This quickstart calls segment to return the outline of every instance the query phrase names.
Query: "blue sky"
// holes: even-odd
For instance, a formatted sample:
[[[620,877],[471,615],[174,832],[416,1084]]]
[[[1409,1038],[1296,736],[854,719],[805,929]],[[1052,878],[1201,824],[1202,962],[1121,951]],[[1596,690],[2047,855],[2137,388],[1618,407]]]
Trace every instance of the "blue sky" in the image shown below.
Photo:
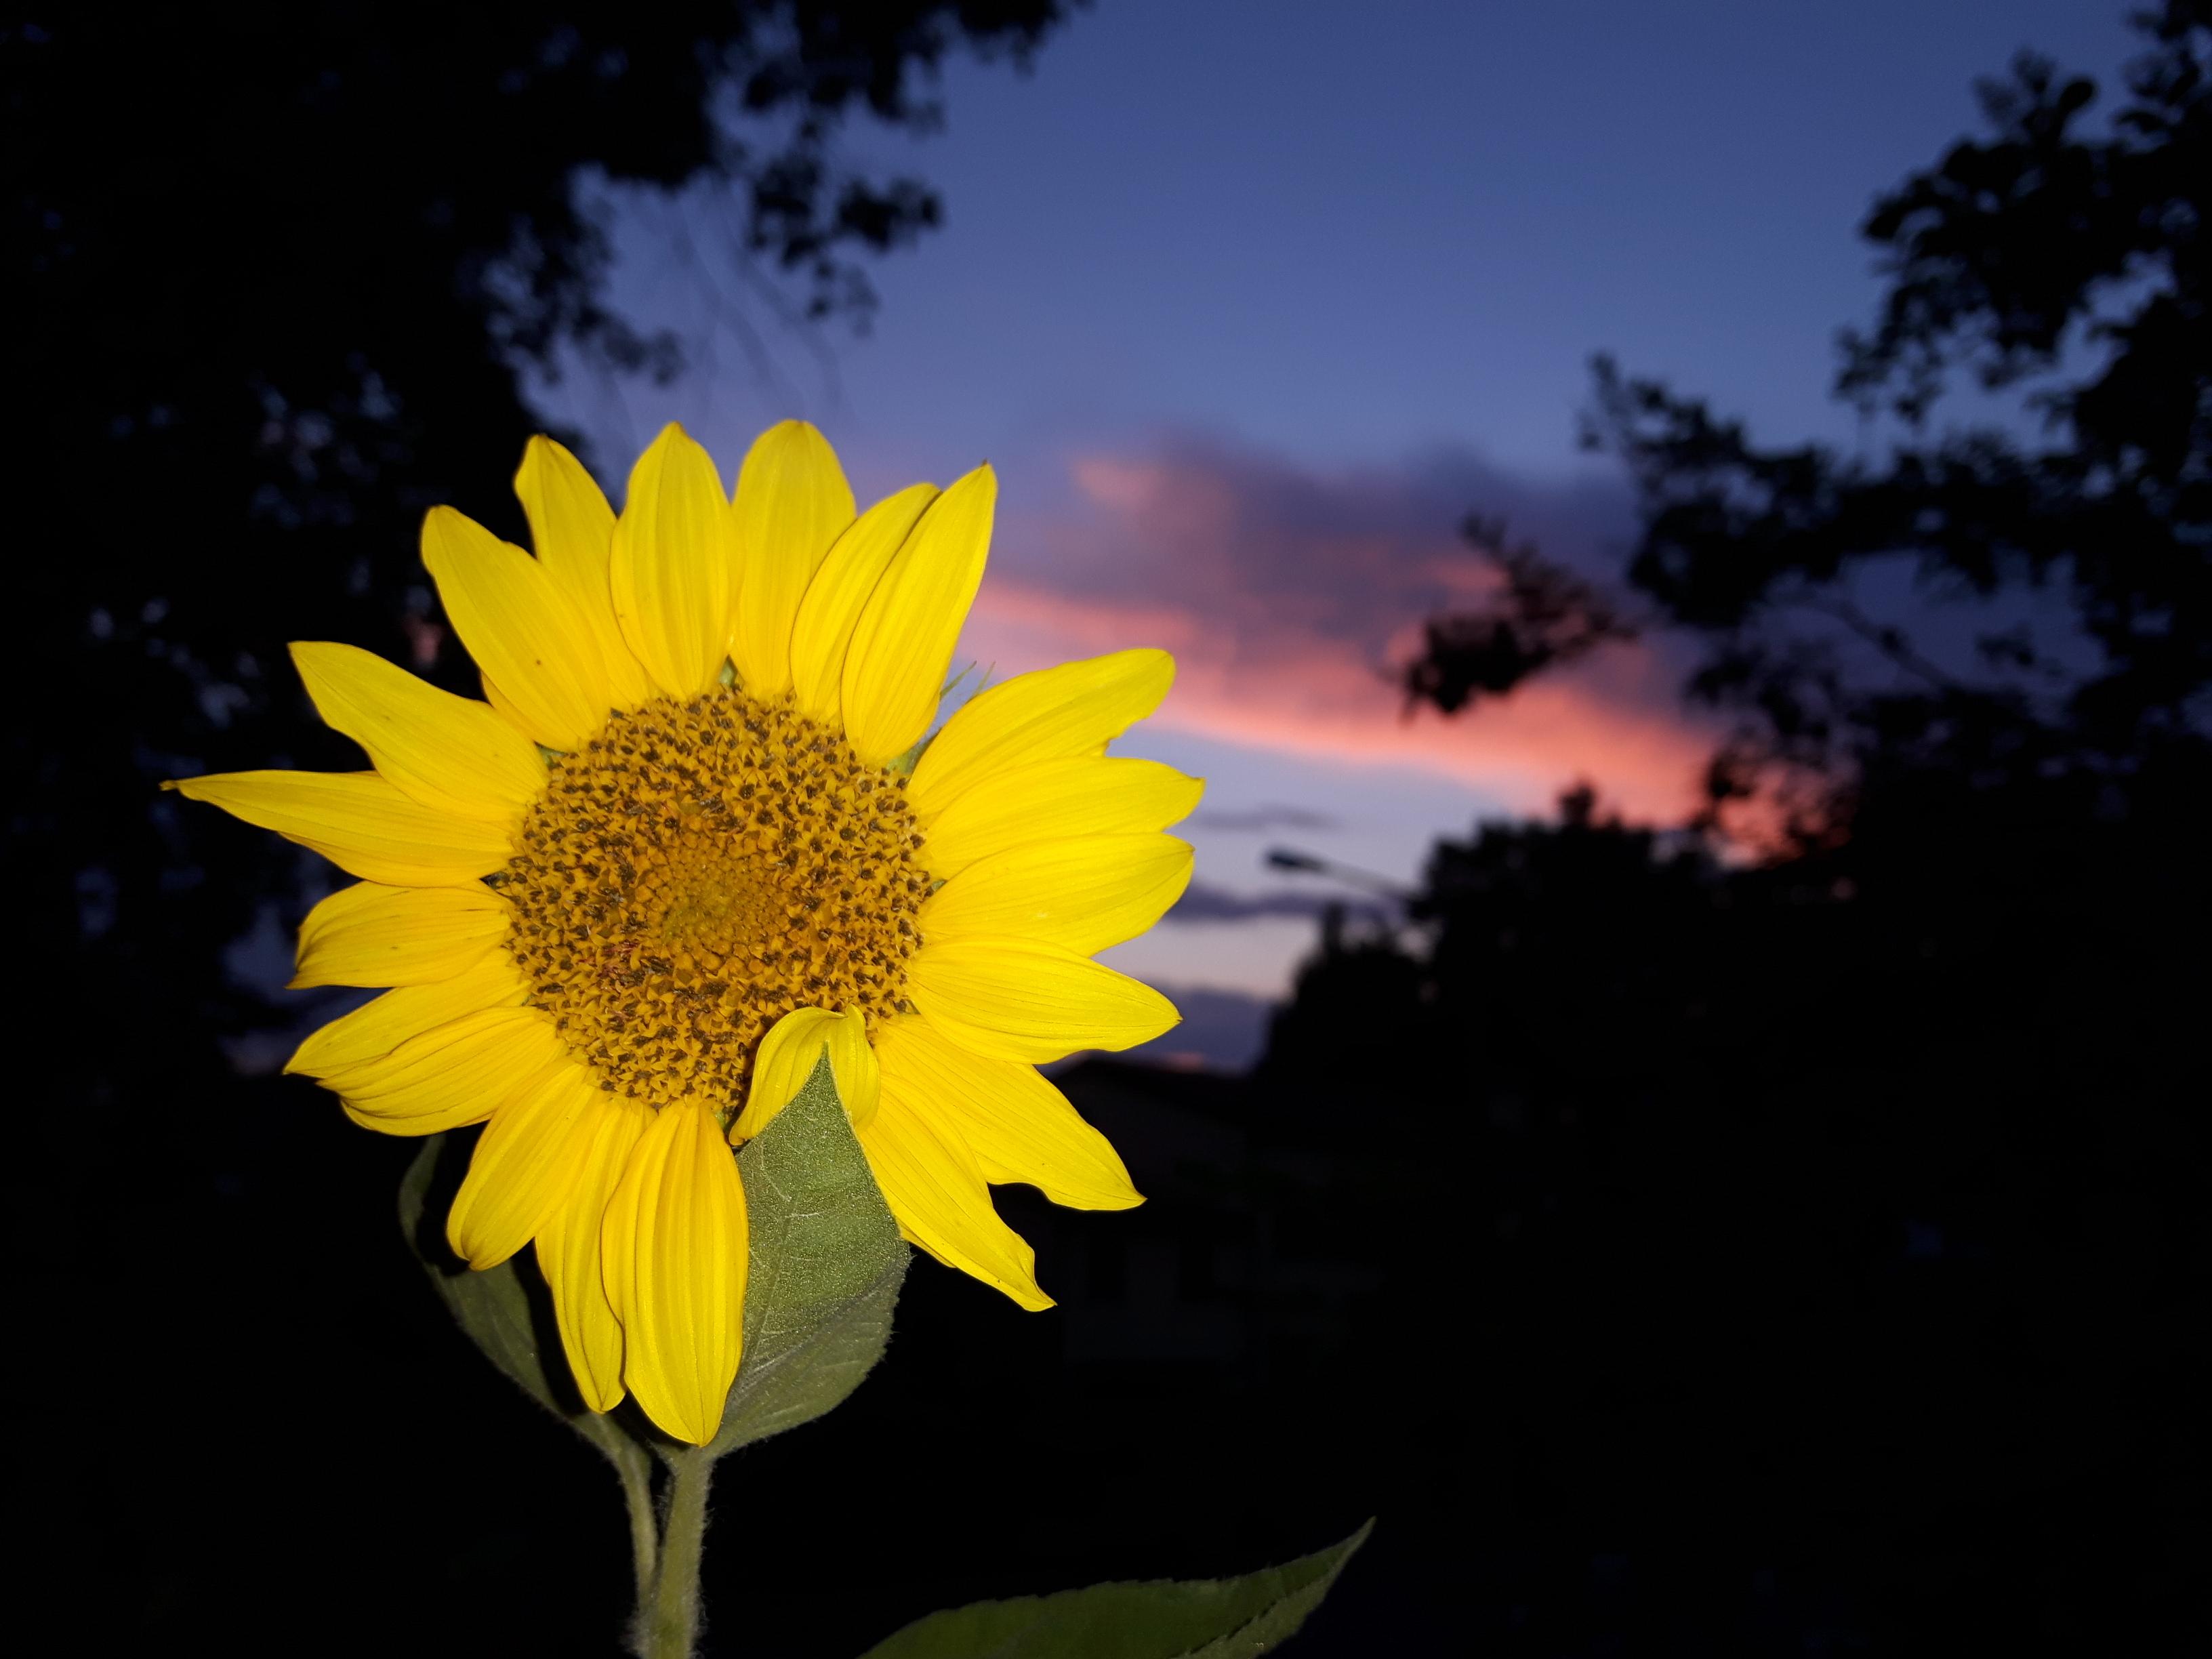
[[[922,173],[945,197],[945,228],[873,270],[883,303],[868,335],[794,333],[727,281],[769,363],[711,319],[701,267],[681,258],[678,233],[712,261],[724,221],[714,201],[622,203],[617,300],[641,322],[685,336],[696,368],[672,386],[613,388],[579,375],[545,398],[617,458],[677,417],[732,465],[760,426],[793,413],[816,420],[838,446],[863,499],[993,459],[1005,490],[999,551],[969,647],[1004,671],[1166,630],[1192,665],[1156,732],[1127,745],[1208,774],[1217,812],[1288,806],[1329,826],[1276,836],[1406,878],[1438,833],[1463,833],[1479,813],[1533,810],[1583,774],[1650,817],[1686,789],[1701,734],[1674,713],[1666,661],[1619,662],[1543,702],[1454,725],[1399,722],[1381,677],[1410,627],[1455,589],[1452,528],[1461,511],[1505,504],[1559,552],[1602,562],[1633,530],[1619,482],[1573,444],[1593,350],[1705,393],[1769,437],[1854,440],[1853,418],[1826,398],[1837,328],[1868,316],[1878,284],[1855,228],[1875,195],[1977,125],[1970,84],[2027,45],[2105,78],[2134,51],[2122,5],[2032,0],[1860,0],[1860,3],[1284,3],[1104,0],[1048,43],[1030,76],[961,62],[945,73],[945,130],[920,141],[859,134],[855,154]],[[1263,994],[1282,984],[1311,927],[1284,920],[1170,926],[1115,958],[1166,981]],[[1260,866],[1267,833],[1199,827],[1200,879],[1247,895],[1280,885]]]

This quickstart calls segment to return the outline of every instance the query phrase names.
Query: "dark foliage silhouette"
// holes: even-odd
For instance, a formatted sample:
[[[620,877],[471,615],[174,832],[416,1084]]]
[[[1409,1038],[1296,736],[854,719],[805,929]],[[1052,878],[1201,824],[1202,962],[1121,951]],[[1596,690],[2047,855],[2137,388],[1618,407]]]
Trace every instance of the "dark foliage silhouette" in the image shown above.
[[[1408,704],[1428,702],[1449,715],[1482,696],[1502,696],[1534,674],[1571,663],[1607,641],[1633,639],[1636,630],[1595,587],[1563,567],[1544,559],[1533,542],[1510,543],[1504,522],[1475,514],[1466,520],[1461,533],[1471,549],[1487,561],[1499,577],[1498,591],[1488,609],[1437,617],[1425,623],[1423,650],[1404,671]]]
[[[1482,1372],[1453,1403],[1480,1472],[1470,1486],[1493,1651],[2186,1651],[2209,1634],[2196,1588],[2205,1536],[2208,1184],[2199,937],[2212,910],[2200,817],[2212,788],[2205,690],[2212,650],[2212,367],[2203,235],[2212,199],[2212,9],[2177,0],[2142,22],[2150,47],[2105,137],[2087,133],[2094,88],[2031,58],[1982,95],[1992,131],[1881,198],[1864,226],[1891,278],[1876,327],[1845,339],[1840,390],[1901,422],[1885,459],[1760,446],[1701,402],[1600,362],[1593,428],[1640,487],[1644,531],[1625,573],[1640,620],[1697,649],[1691,693],[1739,714],[1700,823],[1670,836],[1623,826],[1580,792],[1552,825],[1490,824],[1434,854],[1410,933],[1341,945],[1310,965],[1260,1074],[1261,1093],[1448,1103],[1472,1176],[1459,1212]],[[1865,568],[1902,557],[1935,592],[2040,592],[2048,641],[2015,629],[1983,641],[1981,676],[1948,667],[1856,597]],[[1440,624],[1408,685],[1449,711],[1547,667],[1539,651],[1496,673],[1516,589],[1505,613],[1465,634]],[[2033,421],[1945,434],[1939,395],[1957,375],[2029,398]],[[1716,856],[1727,823],[1764,823],[1765,857]],[[1834,625],[1824,639],[1789,625],[1808,612]]]

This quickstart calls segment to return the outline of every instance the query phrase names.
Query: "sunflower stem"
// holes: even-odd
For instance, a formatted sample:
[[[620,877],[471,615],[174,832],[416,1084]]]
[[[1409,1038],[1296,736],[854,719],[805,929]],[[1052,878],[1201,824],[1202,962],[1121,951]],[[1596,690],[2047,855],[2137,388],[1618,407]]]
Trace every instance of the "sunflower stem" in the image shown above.
[[[671,1474],[663,1515],[650,1601],[641,1601],[635,1648],[641,1659],[692,1659],[699,1620],[699,1572],[707,1514],[706,1503],[714,1461],[703,1450],[690,1449],[665,1457]]]
[[[654,1589],[659,1539],[651,1485],[651,1462],[643,1450],[633,1445],[625,1449],[631,1454],[613,1459],[625,1499],[629,1522],[635,1597],[638,1607],[643,1610]]]

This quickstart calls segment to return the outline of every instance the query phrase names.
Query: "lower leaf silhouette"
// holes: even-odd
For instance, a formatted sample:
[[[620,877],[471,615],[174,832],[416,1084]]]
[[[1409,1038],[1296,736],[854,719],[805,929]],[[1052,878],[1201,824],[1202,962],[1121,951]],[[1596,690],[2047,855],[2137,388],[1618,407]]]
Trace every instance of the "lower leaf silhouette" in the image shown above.
[[[1340,1543],[1289,1563],[1227,1580],[1112,1583],[1054,1595],[986,1601],[931,1614],[909,1625],[867,1651],[862,1659],[1220,1659],[1266,1653],[1297,1631],[1371,1532],[1372,1519]]]
[[[544,1407],[559,1417],[615,1463],[626,1480],[644,1480],[646,1451],[614,1419],[590,1412],[553,1380],[561,1372],[548,1372],[531,1303],[516,1258],[481,1271],[468,1269],[445,1248],[443,1231],[434,1218],[426,1224],[425,1212],[448,1135],[428,1136],[399,1185],[398,1208],[404,1237],[464,1334],[501,1370]]]

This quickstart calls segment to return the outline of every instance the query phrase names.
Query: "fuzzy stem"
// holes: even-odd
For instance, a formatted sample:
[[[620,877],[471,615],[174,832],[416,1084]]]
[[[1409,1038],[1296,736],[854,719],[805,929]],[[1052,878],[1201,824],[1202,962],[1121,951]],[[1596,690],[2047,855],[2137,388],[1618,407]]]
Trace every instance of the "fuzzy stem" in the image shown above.
[[[633,1559],[635,1594],[639,1609],[643,1610],[654,1587],[659,1540],[651,1486],[651,1462],[643,1450],[634,1446],[624,1448],[630,1455],[616,1456],[614,1461],[622,1486],[629,1516]]]
[[[671,1476],[664,1513],[651,1601],[640,1603],[636,1650],[643,1659],[691,1659],[698,1628],[699,1599],[698,1582],[713,1460],[698,1449],[689,1449],[666,1457]]]

